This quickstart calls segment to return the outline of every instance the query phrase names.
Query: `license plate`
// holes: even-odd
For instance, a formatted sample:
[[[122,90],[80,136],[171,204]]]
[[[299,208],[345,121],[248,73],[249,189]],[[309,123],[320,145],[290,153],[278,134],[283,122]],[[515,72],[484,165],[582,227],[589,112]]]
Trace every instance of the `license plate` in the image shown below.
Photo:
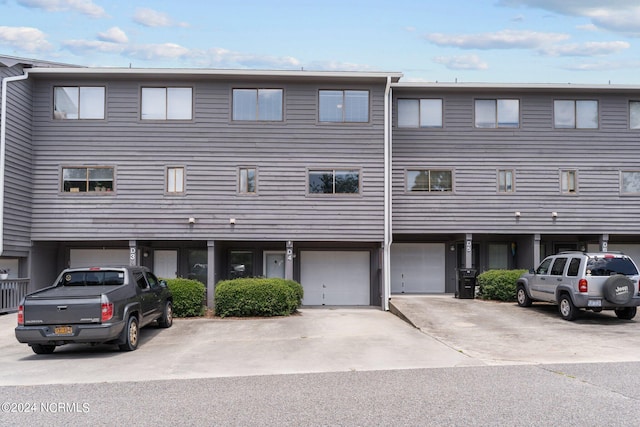
[[[54,329],[54,334],[57,335],[71,335],[73,332],[73,330],[71,326],[56,326]]]
[[[588,307],[601,307],[602,305],[602,301],[600,300],[589,300],[588,303]]]

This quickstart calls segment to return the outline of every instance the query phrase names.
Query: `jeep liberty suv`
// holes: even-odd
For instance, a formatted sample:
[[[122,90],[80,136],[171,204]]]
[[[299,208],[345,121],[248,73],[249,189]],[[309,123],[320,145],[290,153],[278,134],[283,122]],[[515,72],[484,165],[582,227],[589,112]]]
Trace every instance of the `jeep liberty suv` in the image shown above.
[[[639,273],[636,265],[631,258],[619,252],[596,253],[576,252],[561,252],[544,259],[538,268],[522,275],[518,280],[516,286],[517,304],[522,307],[528,307],[535,301],[549,302],[558,304],[560,314],[564,320],[574,320],[583,308],[597,312],[604,310],[614,310],[618,318],[629,320],[635,317],[637,308],[640,304]]]

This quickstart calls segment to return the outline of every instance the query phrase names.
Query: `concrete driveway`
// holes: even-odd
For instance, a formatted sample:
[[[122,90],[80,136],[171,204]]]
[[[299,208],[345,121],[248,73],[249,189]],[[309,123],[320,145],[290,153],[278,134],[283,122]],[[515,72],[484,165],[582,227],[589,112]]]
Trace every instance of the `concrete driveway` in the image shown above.
[[[564,320],[559,316],[557,306],[543,303],[534,303],[532,307],[523,308],[511,303],[466,299],[455,299],[452,295],[420,296],[392,296],[391,305],[425,334],[474,359],[490,365],[508,364],[584,363],[589,362],[623,362],[640,361],[640,315],[631,321],[618,319],[612,311],[604,311],[600,313],[584,312],[579,319],[571,322]]]

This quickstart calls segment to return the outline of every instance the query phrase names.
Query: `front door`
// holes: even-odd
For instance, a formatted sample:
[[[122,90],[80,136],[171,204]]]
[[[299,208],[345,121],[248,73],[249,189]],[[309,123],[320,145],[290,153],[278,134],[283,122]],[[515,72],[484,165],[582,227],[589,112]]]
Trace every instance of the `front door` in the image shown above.
[[[177,276],[177,266],[178,250],[154,250],[154,271],[155,275],[161,278],[167,279],[176,278]]]
[[[263,270],[265,277],[270,278],[285,278],[285,251],[264,251],[264,266]]]

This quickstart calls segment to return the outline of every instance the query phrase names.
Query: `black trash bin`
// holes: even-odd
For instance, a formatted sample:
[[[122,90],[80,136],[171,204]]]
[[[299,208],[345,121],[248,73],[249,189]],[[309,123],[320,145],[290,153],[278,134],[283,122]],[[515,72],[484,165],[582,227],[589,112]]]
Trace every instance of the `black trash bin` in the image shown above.
[[[477,270],[469,268],[470,269],[459,269],[458,274],[458,284],[455,296],[461,299],[475,299],[475,291],[477,274]]]

